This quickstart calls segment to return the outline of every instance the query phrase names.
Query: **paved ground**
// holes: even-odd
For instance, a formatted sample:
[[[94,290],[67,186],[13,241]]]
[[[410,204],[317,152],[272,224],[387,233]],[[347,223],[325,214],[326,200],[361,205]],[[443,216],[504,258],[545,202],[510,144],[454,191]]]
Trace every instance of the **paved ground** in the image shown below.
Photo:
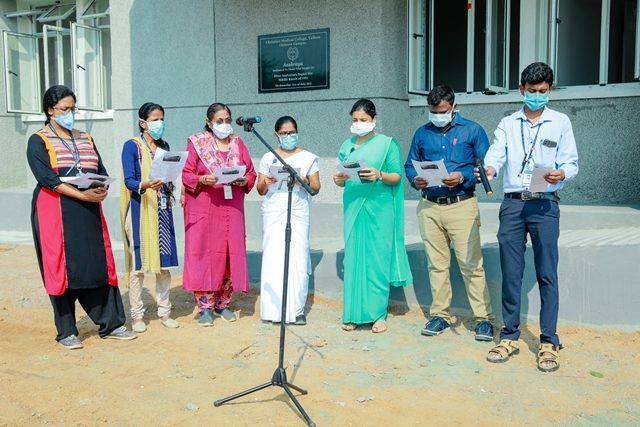
[[[414,305],[408,311],[392,309],[387,334],[373,335],[367,328],[349,333],[339,330],[341,302],[336,298],[316,295],[309,300],[308,326],[288,328],[285,362],[290,380],[310,391],[299,400],[319,426],[416,426],[449,424],[469,426],[536,425],[569,426],[640,426],[640,332],[633,333],[563,325],[560,330],[564,345],[561,370],[551,374],[539,373],[535,367],[536,324],[525,325],[521,355],[501,366],[483,361],[490,344],[474,342],[467,320],[458,319],[451,331],[436,338],[421,337],[418,332],[425,320],[422,310]],[[95,426],[182,425],[242,426],[255,425],[292,426],[305,425],[279,389],[270,388],[215,409],[212,401],[269,380],[277,363],[278,327],[259,321],[259,297],[256,291],[238,297],[232,305],[240,320],[228,325],[217,319],[213,328],[198,328],[190,295],[179,288],[180,278],[175,278],[172,293],[174,312],[182,326],[176,330],[164,329],[157,320],[150,293],[144,296],[149,306],[148,331],[129,343],[100,340],[93,325],[78,308],[79,324],[85,349],[68,352],[55,343],[51,310],[40,279],[32,246],[0,246],[0,426],[33,425]],[[120,287],[126,302],[126,286]]]

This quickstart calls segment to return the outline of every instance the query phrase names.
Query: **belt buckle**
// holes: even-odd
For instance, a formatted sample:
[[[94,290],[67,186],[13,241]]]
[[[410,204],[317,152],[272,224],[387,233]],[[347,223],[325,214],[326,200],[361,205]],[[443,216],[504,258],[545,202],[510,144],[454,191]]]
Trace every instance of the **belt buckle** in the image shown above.
[[[450,204],[449,198],[445,196],[439,196],[441,197],[436,197],[436,203],[439,204]]]
[[[533,198],[533,193],[529,191],[523,191],[521,194],[521,200],[525,201],[530,200]]]

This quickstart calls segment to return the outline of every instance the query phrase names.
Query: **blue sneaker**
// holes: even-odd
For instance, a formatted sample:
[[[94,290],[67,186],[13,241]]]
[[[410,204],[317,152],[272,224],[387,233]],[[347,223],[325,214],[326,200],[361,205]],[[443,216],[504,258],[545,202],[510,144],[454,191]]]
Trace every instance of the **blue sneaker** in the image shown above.
[[[475,327],[475,341],[484,341],[486,342],[493,341],[494,333],[494,329],[491,323],[487,320],[484,320],[477,323]]]
[[[439,335],[451,326],[446,320],[438,316],[433,316],[421,331],[421,334],[427,336],[435,336]]]
[[[212,310],[210,309],[204,309],[200,312],[200,316],[198,320],[198,325],[201,326],[206,327],[213,326],[213,317]]]

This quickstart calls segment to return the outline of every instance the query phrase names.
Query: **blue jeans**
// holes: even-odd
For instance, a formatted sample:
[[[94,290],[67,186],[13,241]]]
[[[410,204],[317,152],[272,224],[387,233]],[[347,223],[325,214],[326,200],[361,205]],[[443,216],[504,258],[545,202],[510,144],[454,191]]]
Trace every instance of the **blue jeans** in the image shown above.
[[[528,232],[533,246],[536,275],[541,299],[540,320],[540,343],[550,343],[557,347],[561,345],[556,331],[559,303],[557,267],[558,263],[559,207],[556,201],[542,199],[525,201],[505,198],[501,205],[499,214],[500,224],[497,237],[499,242],[502,277],[502,308],[504,325],[500,334],[501,339],[517,340],[520,335],[521,288],[525,264],[524,257]]]

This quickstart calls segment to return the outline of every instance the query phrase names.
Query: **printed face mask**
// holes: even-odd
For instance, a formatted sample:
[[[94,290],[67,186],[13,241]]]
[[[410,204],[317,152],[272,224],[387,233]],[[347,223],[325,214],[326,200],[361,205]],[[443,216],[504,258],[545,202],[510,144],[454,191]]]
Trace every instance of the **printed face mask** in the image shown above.
[[[372,131],[375,127],[375,123],[374,121],[370,122],[362,122],[358,121],[356,122],[352,122],[352,124],[350,128],[351,133],[355,134],[359,136],[363,136],[367,134]]]
[[[224,139],[228,137],[233,131],[233,129],[231,125],[227,123],[223,123],[221,124],[217,124],[212,127],[213,132],[217,138],[222,139]]]

